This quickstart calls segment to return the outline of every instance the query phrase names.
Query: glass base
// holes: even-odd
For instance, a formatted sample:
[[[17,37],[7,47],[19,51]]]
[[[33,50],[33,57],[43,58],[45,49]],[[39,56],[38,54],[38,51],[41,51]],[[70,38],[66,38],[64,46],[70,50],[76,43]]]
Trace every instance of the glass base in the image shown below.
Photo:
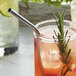
[[[0,57],[13,54],[14,53],[18,50],[19,44],[17,38],[14,42],[3,46],[0,46]],[[0,44],[1,44],[1,43],[0,42]]]
[[[9,55],[15,53],[18,49],[18,47],[10,47],[8,48],[4,48],[4,56]]]

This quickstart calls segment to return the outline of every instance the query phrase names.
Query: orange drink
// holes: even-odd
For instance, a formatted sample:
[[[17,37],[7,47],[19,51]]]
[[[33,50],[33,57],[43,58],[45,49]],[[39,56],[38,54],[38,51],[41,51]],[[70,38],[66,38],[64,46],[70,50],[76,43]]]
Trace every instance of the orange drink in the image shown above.
[[[64,67],[64,63],[61,61],[60,57],[61,57],[59,53],[59,48],[53,37],[54,35],[55,37],[54,29],[57,33],[58,31],[58,29],[56,25],[56,20],[48,20],[40,22],[35,26],[38,28],[39,28],[39,30],[41,34],[42,35],[36,35],[38,34],[34,33],[34,43],[35,59],[35,76],[63,76],[61,75],[62,69]],[[70,21],[64,20],[64,33],[68,30],[67,40],[69,36],[71,37],[69,42],[68,44],[68,48],[71,48],[71,54],[72,60],[70,65],[71,71],[68,71],[65,76],[76,76],[76,58],[75,60],[76,56],[76,30],[70,26],[75,26],[75,24]],[[63,71],[64,72],[66,68],[66,65]]]

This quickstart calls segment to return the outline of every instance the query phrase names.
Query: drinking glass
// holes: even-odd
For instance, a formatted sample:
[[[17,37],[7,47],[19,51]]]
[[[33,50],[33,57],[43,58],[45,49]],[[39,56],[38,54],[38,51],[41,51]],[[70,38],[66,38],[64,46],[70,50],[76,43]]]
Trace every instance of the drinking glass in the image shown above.
[[[71,10],[71,20],[76,23],[76,0],[72,0],[70,8]]]
[[[17,18],[8,13],[8,9],[10,8],[15,9],[13,8],[17,9],[14,11],[18,12],[18,0],[1,0],[0,3],[0,56],[8,55],[13,53],[18,50],[18,45],[19,47],[18,40],[19,26],[19,22]]]
[[[41,22],[40,22],[36,24],[36,26],[39,30],[41,34],[39,35],[34,32],[34,44],[35,60],[35,76],[64,76],[60,74],[63,72],[62,71],[62,68],[64,73],[65,72],[67,68],[65,65],[65,68],[63,69],[64,66],[65,64],[62,62],[60,58],[61,58],[60,51],[59,53],[59,48],[57,44],[59,43],[54,41],[56,40],[58,41],[57,37],[55,40],[53,37],[54,36],[56,36],[54,30],[55,30],[58,35],[58,29],[56,20],[46,20]],[[65,34],[68,29],[67,37],[66,38],[67,42],[69,37],[70,37],[70,39],[67,46],[68,46],[69,49],[71,49],[70,55],[72,59],[71,60],[69,64],[70,65],[70,69],[66,74],[66,76],[76,76],[76,58],[75,60],[76,56],[76,27],[75,29],[76,24],[70,21],[66,20],[64,20],[64,32]]]

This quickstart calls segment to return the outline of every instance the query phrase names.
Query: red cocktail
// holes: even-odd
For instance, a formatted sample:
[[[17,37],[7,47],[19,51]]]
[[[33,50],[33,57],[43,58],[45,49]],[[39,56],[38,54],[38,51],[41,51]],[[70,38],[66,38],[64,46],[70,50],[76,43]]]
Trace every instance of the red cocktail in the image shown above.
[[[34,34],[34,42],[35,58],[35,76],[61,76],[62,68],[65,67],[64,68],[63,73],[66,69],[68,67],[66,66],[64,67],[64,64],[61,60],[60,58],[59,49],[59,48],[57,44],[53,38],[54,35],[55,37],[55,34],[53,30],[55,30],[57,33],[58,31],[56,24],[56,21],[54,20],[48,20],[41,22],[36,25],[39,30],[41,34],[41,35]],[[68,33],[67,40],[69,35],[70,37],[71,35],[71,38],[68,44],[68,48],[71,48],[71,54],[72,58],[71,63],[70,65],[69,63],[71,71],[68,71],[66,74],[66,76],[76,76],[76,61],[75,56],[76,58],[76,51],[75,53],[76,47],[76,30],[70,26],[75,26],[72,22],[68,21],[65,20],[64,23],[65,27],[64,25],[64,34],[68,29]]]

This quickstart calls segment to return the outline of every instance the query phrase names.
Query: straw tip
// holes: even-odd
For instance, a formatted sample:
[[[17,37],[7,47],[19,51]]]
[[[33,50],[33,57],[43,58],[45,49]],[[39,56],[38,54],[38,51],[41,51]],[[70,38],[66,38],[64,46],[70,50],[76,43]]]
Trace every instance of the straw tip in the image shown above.
[[[9,7],[8,12],[11,12],[11,8],[10,9]]]

